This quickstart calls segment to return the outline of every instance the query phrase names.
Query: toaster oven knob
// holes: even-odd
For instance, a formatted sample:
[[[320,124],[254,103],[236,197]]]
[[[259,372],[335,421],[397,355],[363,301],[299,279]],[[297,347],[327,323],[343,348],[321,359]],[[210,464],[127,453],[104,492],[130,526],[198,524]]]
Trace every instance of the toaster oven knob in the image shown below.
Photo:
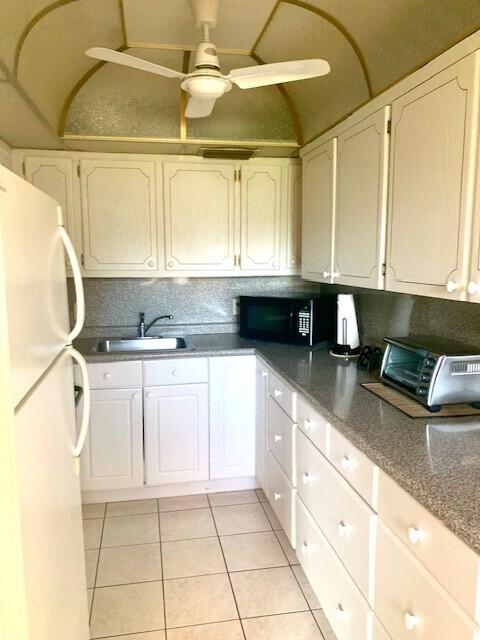
[[[431,379],[431,375],[427,373],[422,373],[424,374],[421,374],[420,378],[422,382],[429,382]]]
[[[434,367],[436,363],[435,359],[427,358],[424,364],[426,368],[434,368]]]
[[[419,388],[416,393],[420,396],[426,396],[427,394],[427,389],[423,388]]]

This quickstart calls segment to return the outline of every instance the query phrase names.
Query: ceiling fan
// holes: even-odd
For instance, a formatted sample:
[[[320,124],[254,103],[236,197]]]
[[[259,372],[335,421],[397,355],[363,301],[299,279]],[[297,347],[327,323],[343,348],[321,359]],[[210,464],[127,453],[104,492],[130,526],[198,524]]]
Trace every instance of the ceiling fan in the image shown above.
[[[114,50],[98,47],[88,49],[85,54],[93,58],[114,63],[163,76],[181,80],[181,87],[190,95],[185,114],[189,118],[199,118],[208,116],[212,113],[216,100],[232,89],[233,83],[243,90],[321,76],[329,73],[331,65],[324,59],[310,59],[259,65],[232,70],[228,75],[222,74],[215,46],[210,40],[210,29],[215,27],[217,20],[219,0],[190,0],[196,24],[203,32],[203,39],[196,48],[194,70],[187,74]]]

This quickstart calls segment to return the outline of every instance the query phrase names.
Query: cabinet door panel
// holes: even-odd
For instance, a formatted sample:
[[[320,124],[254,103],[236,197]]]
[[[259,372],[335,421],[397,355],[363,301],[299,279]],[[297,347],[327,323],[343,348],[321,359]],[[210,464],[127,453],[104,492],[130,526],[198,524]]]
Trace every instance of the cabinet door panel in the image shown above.
[[[255,356],[234,356],[210,358],[210,478],[242,477],[255,475]]]
[[[145,389],[145,444],[146,478],[147,485],[155,485],[208,479],[209,472],[208,457],[208,384],[191,384],[149,388]]]
[[[393,102],[392,109],[392,134],[390,164],[389,217],[386,288],[390,290],[453,299],[465,299],[470,235],[470,219],[472,203],[472,180],[476,142],[474,121],[478,116],[478,93],[475,83],[477,58],[473,55],[450,67]],[[447,290],[448,281],[452,281],[452,291]]]
[[[295,269],[300,266],[302,249],[301,244],[301,239],[302,198],[302,170],[301,165],[290,165],[289,170],[288,187],[287,224],[287,243],[286,266],[289,269]]]
[[[156,214],[155,179],[155,164],[150,162],[144,162],[81,160],[81,183],[85,271],[90,272],[152,271],[157,269],[158,257]]]
[[[166,163],[164,165],[164,179],[166,267],[168,271],[185,271],[234,270],[234,166],[224,164]]]
[[[338,137],[335,230],[334,265],[334,283],[383,289],[382,267],[385,255],[388,142],[387,126],[390,108],[386,107],[353,126]]]
[[[241,189],[241,270],[279,271],[280,267],[280,235],[281,213],[281,167],[275,166],[257,166],[253,167],[243,166],[242,170]]]
[[[92,390],[92,396],[90,426],[82,457],[82,490],[91,490],[139,487],[143,485],[143,439],[142,416],[142,389],[108,389],[106,390]]]
[[[302,222],[302,277],[319,282],[330,282],[330,273],[333,262],[332,250],[335,201],[336,154],[337,142],[336,137],[322,145],[303,158],[303,187],[302,205],[303,209]]]

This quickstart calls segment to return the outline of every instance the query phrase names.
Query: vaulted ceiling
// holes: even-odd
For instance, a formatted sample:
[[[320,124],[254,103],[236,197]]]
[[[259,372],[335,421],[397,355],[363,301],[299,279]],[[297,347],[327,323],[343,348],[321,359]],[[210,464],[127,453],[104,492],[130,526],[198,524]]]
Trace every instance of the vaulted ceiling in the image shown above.
[[[223,72],[236,67],[294,59],[321,57],[330,61],[332,72],[326,77],[246,91],[235,88],[218,101],[211,117],[189,121],[184,118],[185,101],[176,81],[104,63],[97,63],[83,54],[91,45],[118,49],[181,71],[191,68],[194,49],[201,35],[194,26],[189,0],[0,0],[0,137],[15,147],[174,152],[190,152],[202,144],[259,144],[273,155],[292,154],[301,145],[448,47],[480,28],[480,1],[471,0],[220,0],[219,21],[211,36],[218,49]]]

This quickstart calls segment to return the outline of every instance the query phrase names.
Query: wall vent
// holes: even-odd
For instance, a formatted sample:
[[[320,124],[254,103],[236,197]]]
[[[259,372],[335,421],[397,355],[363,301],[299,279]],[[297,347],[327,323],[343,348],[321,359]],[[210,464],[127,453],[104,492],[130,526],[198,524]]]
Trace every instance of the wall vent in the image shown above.
[[[249,160],[256,152],[258,148],[232,147],[200,147],[199,153],[203,158],[220,159]]]
[[[465,361],[463,362],[455,362],[451,364],[451,371],[450,369],[452,375],[459,375],[480,374],[480,361]]]

